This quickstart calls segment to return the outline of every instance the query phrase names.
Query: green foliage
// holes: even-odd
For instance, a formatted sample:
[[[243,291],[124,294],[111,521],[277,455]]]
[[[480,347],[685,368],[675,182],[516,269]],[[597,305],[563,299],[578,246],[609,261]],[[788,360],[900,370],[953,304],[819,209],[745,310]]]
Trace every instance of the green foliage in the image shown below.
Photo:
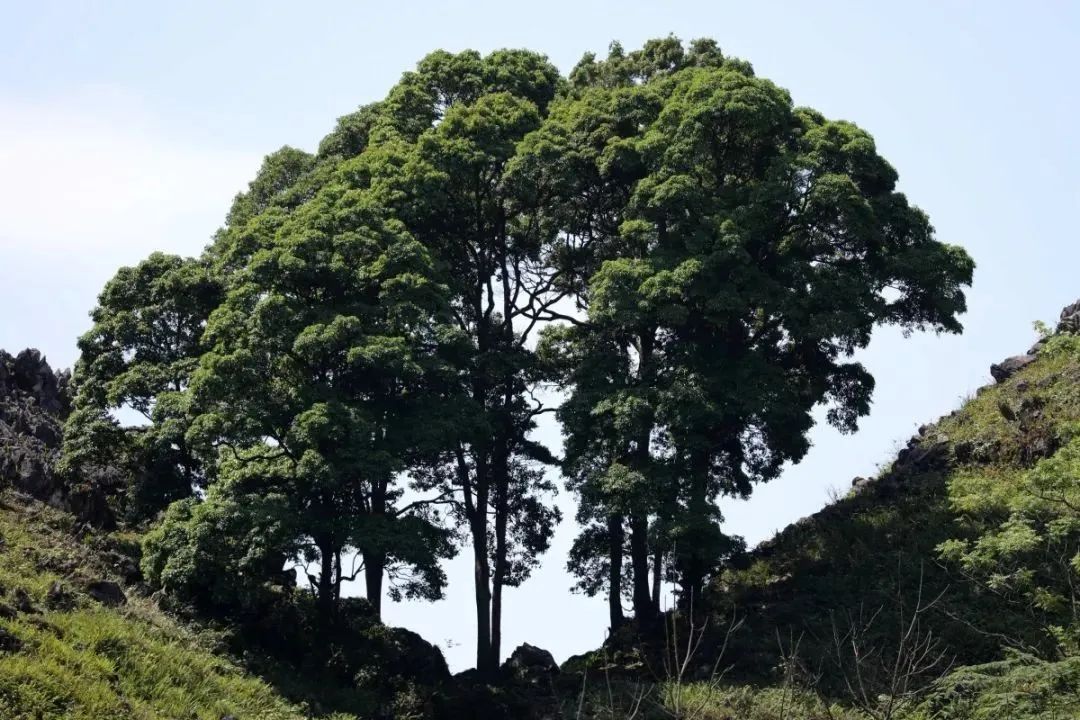
[[[369,568],[369,599],[378,608],[383,567],[399,562],[416,570],[404,593],[439,598],[443,577],[437,561],[449,552],[446,539],[418,515],[401,516],[393,505],[402,493],[393,480],[430,447],[439,447],[440,424],[423,420],[440,412],[440,377],[446,375],[445,349],[459,342],[446,323],[445,289],[436,282],[429,253],[363,191],[342,183],[331,183],[295,211],[272,236],[266,237],[231,278],[225,302],[212,313],[205,336],[208,347],[193,378],[191,396],[197,417],[187,438],[198,446],[219,448],[223,480],[242,485],[246,494],[269,494],[294,513],[291,545],[308,561],[318,559],[322,566],[317,587],[321,600],[331,608],[347,573],[339,558],[344,549],[358,548]]]
[[[75,370],[75,409],[67,423],[61,468],[77,482],[102,475],[101,469],[120,468],[128,478],[127,486],[108,487],[121,514],[134,521],[148,520],[174,500],[191,495],[193,488],[206,483],[206,469],[183,440],[188,426],[185,392],[201,351],[200,341],[209,315],[222,299],[222,287],[203,262],[155,252],[138,266],[122,268],[106,285],[91,316],[95,325],[79,340],[80,358]],[[146,426],[123,427],[111,415],[118,409],[143,416]]]
[[[1080,658],[1073,656],[1057,661],[1047,661],[1019,651],[1006,651],[1004,659],[983,665],[958,669],[938,684],[931,695],[913,715],[912,720],[998,720],[1004,718],[1011,720],[1063,720],[1080,715]]]
[[[647,517],[654,524],[648,556],[669,554],[686,603],[698,598],[703,580],[725,557],[715,500],[721,494],[744,496],[805,454],[814,407],[827,404],[829,422],[846,432],[867,412],[874,379],[850,355],[867,344],[876,325],[957,333],[974,264],[962,249],[937,242],[926,216],[895,190],[897,173],[877,152],[871,136],[848,122],[829,121],[815,111],[794,107],[788,92],[754,75],[744,63],[725,60],[713,43],[698,41],[687,50],[671,37],[628,54],[615,45],[605,62],[587,56],[571,75],[572,91],[553,106],[543,126],[524,142],[515,170],[538,191],[552,192],[553,230],[588,241],[555,259],[588,316],[588,324],[551,331],[545,349],[572,392],[560,413],[567,439],[567,470],[583,497],[583,521],[630,514],[631,546],[640,546]],[[623,496],[603,498],[602,478],[611,464],[630,466],[648,488],[628,510]],[[636,595],[641,596],[642,553],[632,549]]]
[[[277,593],[289,592],[296,579],[282,571],[285,562],[299,554],[297,517],[289,499],[280,494],[254,494],[241,492],[234,483],[222,482],[214,485],[204,500],[187,499],[173,504],[158,524],[145,536],[142,547],[142,571],[147,581],[185,602],[190,602],[216,614],[261,611]]]
[[[124,609],[104,609],[73,589],[87,573],[100,578],[105,568],[94,550],[71,539],[72,517],[34,503],[25,504],[5,494],[0,505],[0,582],[5,606],[21,590],[41,612],[16,614],[0,620],[0,630],[22,641],[21,649],[0,653],[0,716],[14,720],[106,719],[127,720],[133,717],[166,720],[183,717],[216,720],[226,715],[284,720],[300,720],[309,716],[302,708],[287,701],[263,681],[245,673],[237,664],[212,652],[213,637],[185,629],[150,604],[132,594]],[[48,590],[58,583],[74,596],[71,607],[52,607],[47,600]],[[106,538],[90,538],[104,546]]]
[[[1075,604],[1079,599],[1074,588],[1080,571],[1080,438],[1078,425],[1055,413],[1052,417],[1057,426],[1048,437],[1061,447],[1029,469],[974,468],[955,474],[949,485],[952,506],[965,520],[964,535],[941,543],[938,550],[942,558],[957,565],[992,591],[1029,607],[1067,652],[1076,652],[1080,639]],[[1052,362],[1067,347],[1073,361],[1077,358],[1075,337],[1064,340],[1052,339],[1047,345],[1043,362]],[[1039,400],[1040,413],[1047,400]]]

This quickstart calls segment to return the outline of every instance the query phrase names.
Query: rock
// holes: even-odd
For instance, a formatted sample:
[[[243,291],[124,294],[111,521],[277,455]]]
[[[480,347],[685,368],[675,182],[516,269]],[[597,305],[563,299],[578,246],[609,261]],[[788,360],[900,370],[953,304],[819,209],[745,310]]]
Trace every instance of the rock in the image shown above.
[[[58,610],[68,610],[75,606],[75,596],[70,590],[59,581],[55,581],[50,587],[46,594],[46,605],[49,609]]]
[[[997,406],[1000,414],[1009,422],[1015,422],[1017,418],[1016,412],[1013,409],[1004,399],[998,401]]]
[[[89,583],[86,587],[86,592],[95,600],[107,606],[112,607],[122,606],[127,603],[127,598],[120,586],[114,582],[106,580],[100,580]]]
[[[852,491],[857,494],[865,491],[871,488],[873,481],[868,478],[859,476],[854,478],[851,482]]]
[[[109,562],[113,571],[117,574],[126,585],[132,585],[142,580],[142,574],[138,564],[134,558],[114,550],[105,553],[105,557]]]
[[[991,365],[990,372],[995,381],[999,383],[1003,382],[1014,375],[1018,371],[1035,361],[1036,357],[1032,354],[1014,356],[1006,359],[1000,363]]]
[[[936,441],[910,446],[901,450],[898,454],[890,474],[894,479],[947,469],[952,459],[950,445],[946,436],[941,435]]]
[[[1059,322],[1057,328],[1057,332],[1061,333],[1065,332],[1074,333],[1080,333],[1080,300],[1063,309],[1059,317]]]
[[[37,613],[38,611],[34,606],[29,596],[23,588],[17,588],[13,594],[13,604],[16,610],[23,613]]]
[[[559,673],[559,668],[550,652],[526,643],[517,647],[503,666],[516,678],[535,682],[545,677]]]
[[[18,652],[23,646],[22,640],[6,629],[0,628],[0,652]]]

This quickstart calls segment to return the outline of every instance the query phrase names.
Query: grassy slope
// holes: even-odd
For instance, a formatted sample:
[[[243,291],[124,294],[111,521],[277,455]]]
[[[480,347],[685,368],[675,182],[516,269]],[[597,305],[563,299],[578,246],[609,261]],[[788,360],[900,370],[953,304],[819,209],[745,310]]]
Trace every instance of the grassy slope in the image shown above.
[[[1005,492],[1015,476],[1054,448],[1053,440],[1080,417],[1080,356],[1075,343],[1065,352],[1048,353],[1005,383],[986,387],[956,412],[925,429],[891,467],[862,489],[781,532],[725,574],[712,590],[720,610],[714,625],[719,628],[732,605],[745,620],[722,663],[733,666],[723,689],[694,684],[680,690],[706,720],[827,717],[816,696],[777,687],[778,639],[802,638],[800,650],[808,659],[827,649],[830,619],[863,607],[882,608],[887,619],[899,593],[910,595],[921,576],[926,596],[945,591],[934,620],[956,654],[956,665],[993,661],[1002,656],[999,632],[1038,645],[1045,618],[986,592],[937,560],[937,544],[971,531],[963,516],[965,494]],[[8,493],[0,496],[0,602],[10,607],[24,591],[38,611],[0,620],[0,628],[21,641],[21,649],[0,651],[0,717],[7,719],[95,718],[217,720],[228,715],[269,720],[306,718],[308,714],[216,651],[220,639],[212,632],[185,627],[133,592],[124,608],[105,608],[78,591],[87,581],[111,575],[104,561],[110,546],[124,545],[124,536],[76,538],[70,516]],[[1004,685],[991,680],[1009,662],[954,673],[952,687],[978,688],[990,714],[941,715],[945,717],[1002,717],[996,696],[1013,708],[1016,693],[1044,705],[1024,717],[1067,717],[1078,708],[1068,704],[1045,714],[1045,703],[1074,702],[1079,670],[1071,660],[1052,666],[1029,662]],[[1042,678],[1059,673],[1062,688],[1039,700],[1023,672]],[[72,607],[50,607],[49,590],[57,581],[73,595]],[[603,691],[586,704],[597,710],[608,703]],[[569,698],[567,716],[574,717],[578,698]],[[651,698],[665,704],[661,687]],[[841,708],[833,708],[833,717],[848,717]]]
[[[3,603],[16,606],[20,590],[28,595],[36,612],[19,612],[14,618],[0,619],[0,629],[18,638],[22,649],[0,652],[0,716],[6,720],[68,718],[92,720],[153,720],[160,719],[217,720],[230,714],[241,720],[299,720],[308,715],[282,699],[265,683],[244,673],[237,665],[213,652],[214,637],[209,632],[186,629],[160,611],[151,601],[130,594],[127,606],[107,609],[78,590],[88,581],[109,577],[109,569],[103,565],[103,545],[123,538],[74,538],[71,517],[8,492],[0,497],[0,583]],[[68,604],[48,600],[49,589],[57,582],[72,596]]]
[[[726,612],[737,611],[746,621],[723,661],[732,664],[732,678],[757,684],[775,683],[780,660],[778,646],[798,641],[807,666],[827,669],[834,623],[842,625],[851,617],[879,615],[874,622],[886,647],[897,630],[897,609],[903,601],[909,608],[921,584],[924,598],[942,597],[929,613],[928,622],[947,644],[955,667],[989,663],[983,670],[953,672],[971,691],[990,692],[991,678],[1006,666],[1027,663],[1032,675],[1058,672],[1076,681],[1076,662],[1044,666],[1036,659],[1001,661],[1006,644],[1046,650],[1054,645],[1045,628],[1053,619],[1026,603],[996,595],[940,559],[937,546],[947,539],[969,537],[974,530],[965,513],[965,499],[974,493],[1008,496],[1020,475],[1041,458],[1051,455],[1080,419],[1080,337],[1061,337],[1050,343],[1036,361],[1005,382],[984,387],[956,411],[920,432],[889,468],[841,500],[792,525],[753,552],[715,584],[712,596]],[[1080,717],[1075,682],[1066,709],[1056,708],[1044,717]],[[827,670],[820,682],[836,697],[844,697],[843,689],[832,685]],[[1013,691],[999,684],[992,692],[1007,694]],[[1067,702],[1060,691],[1053,702]],[[974,712],[956,717],[984,717]]]
[[[893,648],[901,613],[909,610],[921,587],[924,603],[941,596],[926,615],[926,624],[947,646],[953,672],[930,692],[928,701],[895,716],[913,719],[1080,718],[1080,658],[1049,661],[1004,648],[1013,644],[1052,654],[1053,641],[1045,629],[1054,620],[1024,602],[997,595],[941,559],[938,546],[948,539],[970,537],[977,531],[966,515],[965,500],[973,494],[1009,496],[1022,472],[1053,452],[1080,419],[1080,337],[1063,337],[1051,342],[1033,363],[1005,382],[984,387],[954,412],[920,431],[889,467],[823,510],[794,524],[735,563],[710,588],[714,609],[694,668],[728,668],[721,684],[695,683],[681,691],[693,700],[699,720],[787,718],[801,720],[868,716],[854,706],[831,659],[836,653],[832,628],[844,629],[852,618],[873,619],[870,640],[883,648]],[[797,648],[798,663],[793,684],[783,683],[783,655]],[[743,623],[730,638],[723,659],[715,656],[733,616]],[[611,704],[600,691],[593,699],[602,707]],[[590,656],[593,669],[604,664],[598,655]],[[643,717],[666,716],[653,702],[655,713]],[[620,666],[618,641],[611,650]],[[826,711],[822,698],[838,703]]]

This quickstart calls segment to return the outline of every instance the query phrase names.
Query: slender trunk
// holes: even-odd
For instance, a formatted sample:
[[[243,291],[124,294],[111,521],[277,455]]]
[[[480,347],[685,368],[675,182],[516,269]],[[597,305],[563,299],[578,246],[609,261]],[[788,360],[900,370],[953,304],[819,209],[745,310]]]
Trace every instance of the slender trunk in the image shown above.
[[[608,596],[610,632],[614,633],[620,629],[625,622],[622,605],[622,570],[625,534],[622,514],[610,514],[607,519],[609,548],[609,585]]]
[[[643,513],[632,513],[630,517],[631,539],[631,556],[633,575],[633,601],[635,616],[639,624],[647,625],[654,619],[655,611],[652,605],[649,575],[648,520]]]
[[[488,532],[488,514],[490,486],[489,466],[483,451],[479,450],[476,456],[475,474],[470,478],[464,463],[464,455],[459,450],[459,475],[464,483],[463,494],[467,520],[469,524],[474,558],[474,586],[477,640],[476,647],[476,668],[483,675],[490,674],[491,640],[491,601]]]
[[[363,548],[364,572],[366,597],[376,617],[381,619],[383,581],[387,557],[385,547],[377,546]],[[380,480],[373,483],[370,498],[369,510],[372,515],[378,518],[384,517],[387,512],[387,499],[388,481]]]
[[[474,516],[471,523],[474,558],[474,577],[477,632],[476,665],[479,672],[486,675],[492,671],[491,660],[491,608],[490,573],[487,537],[487,501],[478,499]]]
[[[319,550],[321,566],[317,586],[317,613],[320,626],[324,632],[329,630],[332,624],[335,608],[334,592],[335,582],[335,564],[336,550],[332,542],[327,538],[323,538],[317,541],[317,546]]]
[[[489,665],[489,669],[493,669],[499,666],[501,653],[501,631],[503,584],[496,571],[493,581],[491,613],[491,641]]]
[[[653,564],[652,569],[653,573],[652,582],[652,603],[655,610],[659,613],[660,608],[663,556],[663,548],[659,539],[656,539],[653,554]]]
[[[507,552],[507,540],[509,480],[508,455],[504,433],[503,438],[496,446],[497,456],[493,459],[497,465],[495,476],[495,564],[492,587],[490,668],[498,667],[501,659],[501,629],[503,590],[506,576]]]
[[[511,367],[500,380],[502,392],[492,459],[492,471],[495,517],[495,547],[491,625],[491,668],[499,667],[501,659],[501,636],[503,589],[506,581],[508,548],[507,535],[510,509],[512,440],[513,408],[515,393],[515,374]],[[498,224],[500,229],[498,256],[500,267],[502,314],[500,343],[502,352],[512,352],[515,342],[513,323],[513,295],[512,282],[513,272],[508,259],[508,243],[505,212],[500,208]]]
[[[381,618],[384,573],[386,558],[383,553],[373,551],[363,553],[366,590],[366,597],[376,617]]]
[[[682,582],[682,600],[687,609],[697,613],[702,609],[701,597],[707,566],[709,559],[705,556],[706,549],[702,543],[696,543],[684,552],[685,558]],[[708,475],[708,459],[706,454],[698,453],[691,463],[690,494],[688,498],[688,511],[692,518],[692,522],[704,528],[709,516]]]
[[[652,602],[649,573],[648,509],[637,508],[630,516],[631,542],[631,557],[633,573],[633,602],[636,619],[641,626],[649,626],[655,617],[656,609]],[[655,331],[650,328],[643,328],[637,338],[638,360],[637,383],[643,390],[651,387],[653,371],[653,350]],[[635,439],[634,462],[637,470],[647,477],[651,474],[651,442],[652,428],[650,423]]]

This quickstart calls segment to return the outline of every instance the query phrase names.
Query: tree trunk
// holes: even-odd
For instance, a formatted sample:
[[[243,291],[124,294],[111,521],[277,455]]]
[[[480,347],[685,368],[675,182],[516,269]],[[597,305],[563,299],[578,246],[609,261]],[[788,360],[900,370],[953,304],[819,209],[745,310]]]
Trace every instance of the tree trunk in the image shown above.
[[[609,545],[609,590],[608,597],[610,632],[615,633],[622,627],[625,621],[622,605],[622,570],[625,534],[622,514],[610,514],[607,521]]]
[[[633,573],[633,602],[636,621],[642,626],[650,626],[655,617],[656,609],[652,602],[649,574],[648,510],[639,508],[630,514],[631,542],[631,557]],[[642,328],[638,338],[638,363],[637,382],[641,388],[650,388],[653,372],[653,350],[655,331],[650,328]],[[633,453],[634,465],[646,478],[650,478],[652,469],[651,444],[652,427],[650,423],[635,440]]]
[[[497,453],[495,461],[498,465],[495,480],[495,565],[492,586],[491,631],[490,668],[498,667],[501,659],[501,628],[503,591],[506,575],[507,551],[507,540],[509,480],[509,462],[507,446],[504,435],[495,448]]]
[[[631,513],[630,521],[631,533],[631,556],[633,575],[633,602],[636,620],[642,625],[648,625],[655,618],[655,610],[652,605],[649,575],[648,520],[642,512]]]
[[[365,547],[363,551],[365,586],[366,597],[376,617],[381,619],[383,582],[387,556],[385,547]],[[370,513],[380,519],[385,518],[387,511],[387,491],[388,481],[382,480],[373,484],[370,500]]]
[[[317,584],[317,611],[320,628],[326,633],[330,630],[335,612],[335,565],[336,549],[330,539],[324,538],[316,542],[320,555],[320,573]]]
[[[386,558],[384,553],[374,552],[367,552],[363,554],[366,591],[366,597],[376,617],[381,618],[384,573]]]
[[[657,538],[653,552],[653,564],[652,569],[653,573],[652,584],[652,603],[656,612],[660,613],[662,575],[663,555],[663,547]]]
[[[687,610],[696,614],[702,609],[701,598],[706,570],[705,548],[696,542],[685,554],[682,582],[682,601]],[[708,456],[695,458],[691,465],[690,492],[687,505],[688,512],[698,526],[704,528],[709,514],[708,481]]]
[[[476,515],[471,523],[474,555],[474,575],[477,633],[476,663],[477,669],[481,674],[489,674],[493,669],[491,665],[491,611],[490,572],[488,556],[486,503],[477,502]]]

